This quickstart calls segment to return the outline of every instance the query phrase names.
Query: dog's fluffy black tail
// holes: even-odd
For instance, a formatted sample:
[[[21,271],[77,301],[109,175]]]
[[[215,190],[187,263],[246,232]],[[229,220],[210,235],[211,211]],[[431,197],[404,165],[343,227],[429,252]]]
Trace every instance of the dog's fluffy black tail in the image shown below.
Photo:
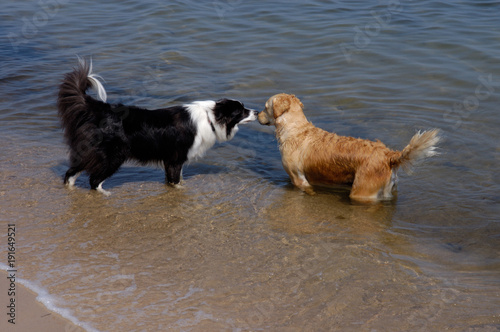
[[[85,92],[90,88],[94,88],[97,92],[100,99],[105,103],[107,98],[105,89],[99,80],[100,77],[92,72],[92,62],[89,63],[79,57],[79,65],[71,72],[66,74],[64,79],[59,88],[58,101],[58,113],[62,123],[62,126],[65,130],[65,136],[68,141],[72,140],[71,136],[83,124],[87,122],[92,115],[89,111],[87,105],[89,96]]]

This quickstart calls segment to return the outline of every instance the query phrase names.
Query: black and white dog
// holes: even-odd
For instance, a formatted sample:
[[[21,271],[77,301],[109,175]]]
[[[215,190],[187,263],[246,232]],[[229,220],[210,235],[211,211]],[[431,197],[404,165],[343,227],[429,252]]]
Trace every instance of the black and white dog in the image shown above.
[[[58,111],[64,130],[64,135],[70,150],[70,167],[64,176],[64,183],[72,186],[80,172],[85,171],[89,174],[90,187],[106,194],[110,194],[102,188],[103,181],[115,173],[126,160],[133,160],[142,164],[155,163],[164,165],[167,184],[179,184],[183,164],[201,156],[217,142],[223,142],[232,139],[238,130],[238,125],[256,120],[258,112],[246,108],[239,100],[223,99],[216,101],[196,101],[185,105],[153,110],[149,110],[133,106],[106,103],[106,92],[99,80],[100,77],[92,73],[92,64],[80,59],[78,67],[66,75],[60,87],[58,98]],[[86,90],[94,87],[102,101],[97,100],[86,94]]]

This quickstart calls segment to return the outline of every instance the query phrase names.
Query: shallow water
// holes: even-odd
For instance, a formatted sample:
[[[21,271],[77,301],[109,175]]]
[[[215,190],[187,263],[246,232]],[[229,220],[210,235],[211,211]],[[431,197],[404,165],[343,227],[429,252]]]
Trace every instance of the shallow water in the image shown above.
[[[497,174],[500,158],[498,105],[500,101],[499,2],[490,1],[466,1],[455,4],[425,1],[331,3],[316,1],[256,5],[240,1],[203,3],[197,2],[118,1],[89,5],[86,1],[60,1],[50,2],[10,2],[2,5],[0,53],[2,66],[0,81],[0,204],[2,224],[17,224],[18,274],[28,284],[46,291],[44,299],[90,330],[109,331],[206,330],[331,330],[494,331],[500,329],[500,185]],[[261,109],[269,96],[282,91],[297,94],[304,104],[308,118],[319,127],[341,134],[380,140],[396,150],[404,147],[417,129],[442,128],[441,154],[420,165],[411,176],[401,173],[397,197],[392,201],[369,206],[350,203],[347,189],[323,190],[312,198],[293,188],[282,168],[273,129],[254,123],[242,127],[233,141],[212,148],[206,157],[185,167],[183,188],[166,187],[162,170],[128,164],[103,185],[113,193],[109,198],[88,190],[87,178],[81,175],[72,191],[61,184],[67,165],[67,152],[56,115],[55,98],[61,77],[76,64],[75,54],[93,57],[95,70],[104,77],[110,101],[157,107],[204,99],[237,98],[250,108]],[[0,237],[5,244],[6,226]]]

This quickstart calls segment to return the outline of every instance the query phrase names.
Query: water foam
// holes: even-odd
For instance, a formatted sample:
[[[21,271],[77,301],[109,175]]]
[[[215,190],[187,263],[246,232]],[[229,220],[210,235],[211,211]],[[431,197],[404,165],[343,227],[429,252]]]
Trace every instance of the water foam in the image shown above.
[[[92,327],[88,324],[80,321],[74,316],[72,314],[71,310],[59,307],[56,305],[58,301],[57,297],[52,295],[45,289],[41,287],[35,283],[28,280],[16,277],[16,284],[20,284],[25,287],[31,290],[37,294],[36,300],[41,303],[49,310],[58,314],[72,322],[75,325],[80,327],[89,332],[98,332],[100,331]],[[0,269],[7,272],[10,268],[5,264],[0,262]]]

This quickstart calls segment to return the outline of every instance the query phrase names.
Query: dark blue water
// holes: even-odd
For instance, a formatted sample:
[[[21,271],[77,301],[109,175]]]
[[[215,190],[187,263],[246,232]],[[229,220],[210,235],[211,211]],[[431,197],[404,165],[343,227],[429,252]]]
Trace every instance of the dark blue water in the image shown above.
[[[18,272],[25,282],[43,292],[42,301],[89,329],[106,331],[207,330],[327,330],[496,331],[500,326],[500,184],[497,176],[500,160],[499,130],[500,76],[500,1],[440,1],[259,2],[229,1],[116,1],[97,3],[62,0],[3,2],[0,17],[0,206],[2,223],[15,223],[20,230],[18,241],[23,260]],[[88,191],[87,177],[81,176],[74,191],[61,185],[67,166],[67,154],[56,114],[57,87],[64,74],[77,64],[76,54],[93,58],[95,71],[103,77],[110,101],[155,108],[204,99],[235,98],[260,111],[271,94],[284,92],[296,94],[304,104],[307,118],[319,127],[344,135],[381,140],[393,149],[402,149],[416,131],[440,127],[444,139],[437,155],[418,167],[412,177],[401,173],[396,200],[373,206],[352,205],[345,189],[321,192],[312,198],[294,189],[282,167],[273,129],[254,123],[244,126],[231,142],[215,146],[206,157],[185,167],[183,189],[164,187],[162,170],[128,164],[104,184],[113,194],[108,198]]]

